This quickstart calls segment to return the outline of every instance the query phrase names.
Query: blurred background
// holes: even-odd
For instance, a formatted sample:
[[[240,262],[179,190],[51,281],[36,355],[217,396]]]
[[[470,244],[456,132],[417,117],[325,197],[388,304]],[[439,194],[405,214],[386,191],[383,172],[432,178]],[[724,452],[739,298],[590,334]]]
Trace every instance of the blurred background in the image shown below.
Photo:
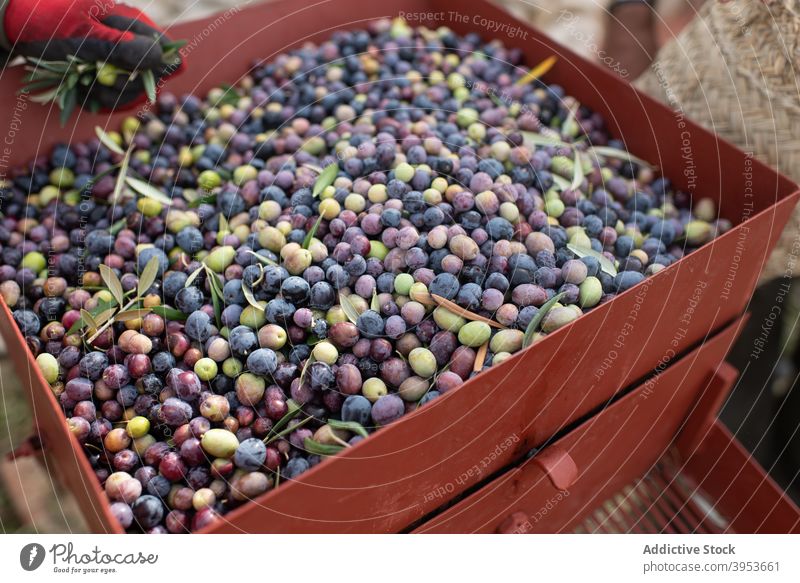
[[[688,54],[684,47],[703,35],[708,40],[708,22],[729,18],[720,7],[704,6],[703,0],[610,1],[598,0],[555,0],[541,1],[502,0],[497,2],[525,22],[529,22],[590,60],[602,62],[629,82],[640,78],[639,85],[663,101],[668,101],[652,81],[653,59],[663,59],[666,74],[678,75],[670,78],[679,100],[683,95],[688,116],[693,116],[689,104],[698,90],[707,91],[697,79],[683,79],[687,65],[680,63],[680,54]],[[770,278],[768,273],[752,304],[750,324],[729,360],[740,370],[745,371],[723,410],[723,420],[773,477],[800,502],[797,480],[800,469],[800,399],[793,390],[797,377],[796,354],[797,286],[792,284],[789,302],[757,362],[750,359],[753,344],[785,278]],[[81,532],[85,527],[70,497],[62,494],[35,457],[21,457],[14,461],[4,458],[0,463],[0,528],[5,532]],[[19,446],[31,433],[31,423],[27,404],[3,349],[0,345],[0,453],[4,454]],[[127,0],[164,27],[174,22],[203,17],[249,1],[219,0],[158,0]],[[733,28],[717,28],[718,34],[738,37],[750,35],[759,18],[777,20],[773,13],[742,12]],[[723,136],[742,147],[749,146],[746,123],[725,125]],[[791,177],[795,168],[756,149],[754,155],[777,166]],[[720,131],[713,123],[713,105],[706,104],[707,110],[694,111],[697,121]],[[785,257],[777,260],[772,272],[781,274]],[[721,91],[743,91],[736,84]],[[758,3],[733,0],[731,5]],[[788,228],[797,231],[797,221]],[[765,22],[767,29],[775,23]]]

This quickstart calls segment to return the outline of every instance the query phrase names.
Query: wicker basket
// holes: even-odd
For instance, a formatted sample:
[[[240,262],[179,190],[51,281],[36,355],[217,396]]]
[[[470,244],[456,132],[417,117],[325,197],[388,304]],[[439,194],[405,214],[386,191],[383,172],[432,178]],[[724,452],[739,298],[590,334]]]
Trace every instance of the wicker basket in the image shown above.
[[[770,164],[795,181],[800,181],[800,82],[796,73],[800,62],[800,0],[734,0],[723,2],[709,0],[676,39],[664,46],[658,54],[653,67],[636,81],[637,86],[698,122],[757,158]],[[793,272],[800,247],[800,211],[798,207],[784,230],[778,245],[766,264],[761,281],[779,277],[799,275]]]

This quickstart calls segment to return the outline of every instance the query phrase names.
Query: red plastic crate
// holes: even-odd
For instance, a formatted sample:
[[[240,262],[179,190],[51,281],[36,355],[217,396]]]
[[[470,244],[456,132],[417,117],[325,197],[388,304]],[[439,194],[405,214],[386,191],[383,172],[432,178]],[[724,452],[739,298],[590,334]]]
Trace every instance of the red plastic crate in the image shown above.
[[[568,92],[606,117],[614,135],[624,140],[633,153],[657,163],[678,186],[718,200],[722,215],[737,225],[733,230],[537,344],[342,454],[319,465],[293,484],[287,484],[230,514],[212,532],[392,532],[401,530],[596,409],[651,371],[669,366],[677,357],[744,312],[763,264],[800,194],[789,180],[635,90],[627,84],[485,2],[460,3],[450,0],[413,0],[366,3],[355,0],[284,1],[229,10],[226,15],[175,26],[170,35],[190,40],[189,72],[167,83],[168,90],[203,92],[222,82],[235,82],[258,59],[268,59],[288,48],[329,37],[332,31],[357,27],[372,19],[406,13],[459,12],[522,27],[528,37],[501,38],[507,45],[520,47],[531,66],[554,54],[560,59],[545,80],[565,86]],[[45,445],[45,459],[74,490],[93,530],[118,531],[78,445],[68,434],[58,405],[36,371],[5,306],[0,311],[0,326],[34,404],[34,421]],[[54,142],[90,139],[95,125],[116,127],[124,113],[107,117],[81,113],[68,128],[59,128],[55,113],[29,103],[24,116],[24,132],[17,132],[11,162],[21,163],[47,151]],[[0,79],[0,124],[13,124],[20,71],[5,70]],[[459,32],[478,31],[470,16],[464,21],[428,22],[447,25]],[[486,471],[461,478],[479,459],[491,457]],[[692,166],[687,166],[680,149],[690,136]],[[509,446],[492,455],[494,446],[515,435]],[[455,483],[437,499],[429,494]]]
[[[578,428],[536,452],[534,456],[415,529],[416,533],[538,533],[577,532],[701,533],[800,533],[800,510],[716,418],[719,407],[736,380],[738,372],[722,360],[735,339],[738,325],[732,325],[661,373],[648,380]]]

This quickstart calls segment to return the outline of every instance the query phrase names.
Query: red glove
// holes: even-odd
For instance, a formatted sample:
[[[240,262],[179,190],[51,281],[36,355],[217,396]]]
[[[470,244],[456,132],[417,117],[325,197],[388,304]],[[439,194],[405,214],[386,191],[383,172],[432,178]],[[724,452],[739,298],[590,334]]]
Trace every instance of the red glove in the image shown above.
[[[162,62],[162,45],[169,42],[160,29],[142,12],[129,6],[115,3],[111,0],[6,0],[5,13],[2,20],[7,48],[16,54],[48,60],[65,60],[69,54],[87,61],[107,62],[127,71],[151,69],[159,79],[183,71],[185,63],[169,66]],[[94,99],[106,108],[129,106],[144,100],[144,88],[138,75],[132,82],[124,75],[120,75],[114,86],[104,86],[97,83],[84,89],[84,97]]]

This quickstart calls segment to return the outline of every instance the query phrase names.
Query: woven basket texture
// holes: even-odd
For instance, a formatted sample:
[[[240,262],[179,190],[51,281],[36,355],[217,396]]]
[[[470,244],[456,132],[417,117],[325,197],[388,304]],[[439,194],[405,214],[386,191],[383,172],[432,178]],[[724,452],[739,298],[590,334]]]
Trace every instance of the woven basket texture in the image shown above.
[[[800,0],[734,0],[723,2],[708,0],[698,15],[677,37],[660,50],[652,68],[635,82],[638,87],[775,168],[795,181],[800,181],[800,50]],[[777,247],[766,263],[761,282],[778,277],[800,275],[792,273],[800,246],[800,207],[797,207],[783,232]],[[743,169],[729,169],[734,173]]]

